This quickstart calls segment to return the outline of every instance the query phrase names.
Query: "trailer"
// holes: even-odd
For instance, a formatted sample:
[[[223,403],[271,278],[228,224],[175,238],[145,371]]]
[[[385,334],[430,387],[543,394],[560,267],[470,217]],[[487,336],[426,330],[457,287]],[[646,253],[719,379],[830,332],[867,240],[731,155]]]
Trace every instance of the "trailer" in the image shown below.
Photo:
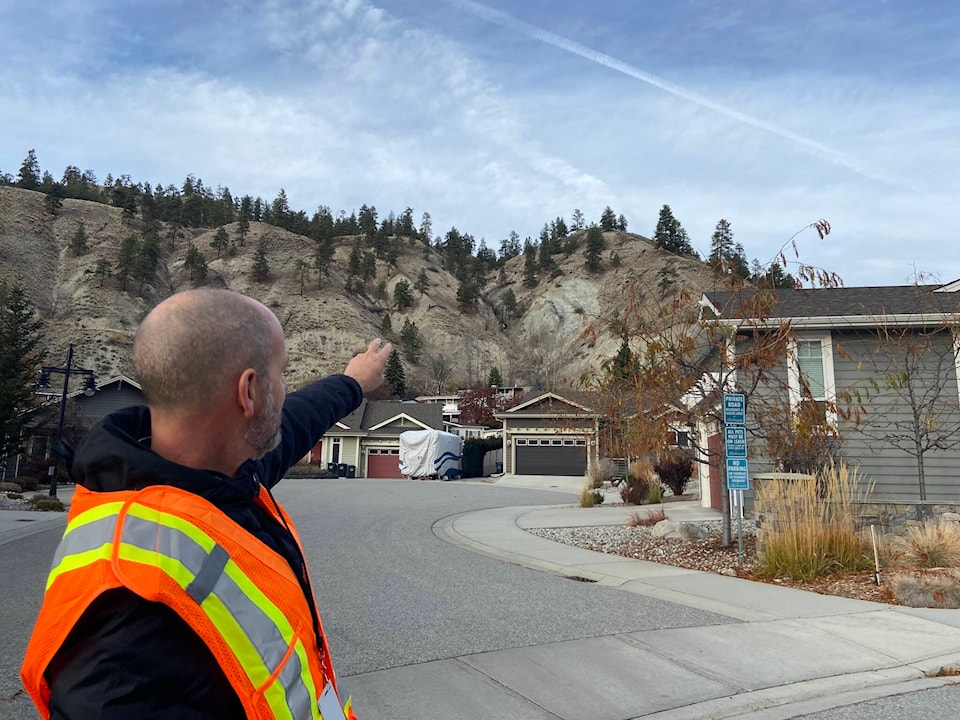
[[[399,434],[399,467],[402,474],[414,479],[422,478],[455,479],[460,478],[463,440],[458,435],[432,429],[416,431],[407,431]]]

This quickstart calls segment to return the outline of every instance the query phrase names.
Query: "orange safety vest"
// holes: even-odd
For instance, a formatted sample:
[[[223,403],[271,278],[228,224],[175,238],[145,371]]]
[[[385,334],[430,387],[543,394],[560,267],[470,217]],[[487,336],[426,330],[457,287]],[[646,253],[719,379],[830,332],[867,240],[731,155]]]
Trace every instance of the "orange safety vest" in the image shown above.
[[[98,493],[78,485],[72,501],[67,525],[47,581],[44,601],[21,668],[22,682],[45,720],[50,718],[50,690],[43,673],[84,611],[102,592],[122,586],[150,601],[162,602],[177,612],[209,647],[241,701],[248,718],[323,719],[317,703],[328,682],[336,692],[336,678],[321,624],[321,647],[317,643],[311,611],[298,579],[285,559],[246,532],[238,532],[238,526],[216,507],[195,494],[161,484],[136,491]],[[287,514],[272,503],[262,486],[256,502],[279,522],[286,522],[299,546],[300,541]],[[347,718],[355,720],[349,698],[343,708]]]

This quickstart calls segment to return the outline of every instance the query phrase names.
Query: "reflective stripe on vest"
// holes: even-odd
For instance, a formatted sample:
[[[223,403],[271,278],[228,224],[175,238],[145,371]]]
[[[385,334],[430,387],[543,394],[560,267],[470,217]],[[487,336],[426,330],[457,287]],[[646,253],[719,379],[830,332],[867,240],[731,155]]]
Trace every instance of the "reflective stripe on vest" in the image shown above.
[[[286,617],[229,556],[228,551],[195,525],[179,517],[134,503],[109,502],[99,505],[75,517],[69,524],[55,556],[47,584],[48,589],[59,576],[100,561],[111,562],[122,580],[124,560],[158,568],[185,590],[204,612],[242,665],[253,688],[264,689],[264,695],[276,718],[321,718],[315,702],[319,691],[310,672],[306,649]],[[282,664],[277,682],[273,682],[273,675]]]

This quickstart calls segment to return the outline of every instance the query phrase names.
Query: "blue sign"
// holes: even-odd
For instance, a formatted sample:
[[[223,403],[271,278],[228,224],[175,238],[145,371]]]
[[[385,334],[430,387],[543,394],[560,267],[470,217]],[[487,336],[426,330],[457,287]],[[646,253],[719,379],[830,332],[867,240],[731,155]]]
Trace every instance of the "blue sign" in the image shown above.
[[[746,428],[742,426],[728,426],[724,428],[725,442],[725,454],[727,458],[736,458],[747,459],[747,439]]]
[[[723,410],[724,424],[729,425],[741,425],[745,424],[745,395],[742,393],[724,393],[723,398]]]
[[[748,490],[750,486],[749,479],[748,461],[745,459],[727,458],[726,463],[726,474],[727,488],[730,490]]]

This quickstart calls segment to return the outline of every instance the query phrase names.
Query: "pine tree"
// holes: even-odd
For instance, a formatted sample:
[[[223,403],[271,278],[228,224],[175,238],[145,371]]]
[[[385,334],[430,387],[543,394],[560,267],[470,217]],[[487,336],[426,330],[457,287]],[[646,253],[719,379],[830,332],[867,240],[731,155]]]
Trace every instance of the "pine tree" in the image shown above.
[[[601,215],[600,222],[601,229],[605,231],[617,230],[617,217],[611,207],[607,205]]]
[[[661,208],[653,239],[655,246],[673,253],[690,257],[697,257],[697,252],[693,249],[686,231],[674,216],[668,204]]]
[[[224,227],[220,226],[214,236],[209,245],[217,251],[217,258],[219,259],[222,253],[227,247],[229,243],[229,237]]]
[[[43,361],[44,354],[40,346],[43,324],[26,295],[24,288],[18,285],[9,285],[0,279],[0,460],[17,451],[24,422],[23,411],[29,407],[33,397],[32,384]]]
[[[393,305],[401,312],[412,305],[414,300],[411,286],[407,280],[401,280],[396,283],[393,292]]]
[[[310,269],[310,265],[304,260],[301,258],[297,260],[296,269],[299,280],[299,293],[301,297],[303,296],[304,286],[309,279]]]
[[[389,337],[392,333],[392,321],[391,317],[389,313],[385,313],[381,323],[381,334],[385,337]]]
[[[116,273],[121,283],[121,289],[126,290],[127,279],[134,273],[139,249],[139,242],[135,236],[129,236],[122,241],[117,260],[115,264],[116,269]]]
[[[534,287],[537,283],[537,254],[536,247],[528,237],[524,245],[524,260],[523,283],[525,287]]]
[[[418,364],[422,355],[424,344],[423,337],[415,323],[408,318],[406,318],[401,329],[400,336],[400,344],[406,359],[413,364]]]
[[[415,284],[415,288],[421,295],[425,294],[425,293],[429,286],[428,277],[427,279],[426,271],[421,267],[417,280]]]
[[[605,244],[602,230],[594,224],[588,229],[586,240],[585,261],[585,265],[589,271],[596,272],[602,269],[602,264],[601,259]]]
[[[266,243],[262,238],[258,244],[254,258],[254,262],[252,270],[253,279],[258,282],[264,282],[268,279],[270,270],[267,258]]]
[[[405,374],[402,360],[398,351],[393,348],[388,358],[384,371],[384,378],[391,390],[392,395],[398,398],[402,398],[406,392]]]
[[[30,149],[27,156],[22,163],[18,174],[17,185],[22,188],[30,190],[36,190],[40,187],[41,181],[41,176],[39,163],[34,149]]]
[[[321,286],[323,277],[329,277],[331,265],[335,254],[335,248],[332,239],[328,238],[322,238],[317,241],[317,245],[314,258],[313,268],[316,270],[317,284],[319,290]]]
[[[87,237],[83,220],[80,220],[71,241],[72,248],[75,256],[79,256],[85,253],[87,249]]]
[[[491,369],[488,375],[487,384],[491,386],[501,387],[503,384],[503,380],[499,369],[495,366],[491,368]]]
[[[110,277],[111,273],[112,263],[107,259],[101,257],[96,264],[95,273],[99,276],[100,280],[99,287],[103,287],[107,277]]]

